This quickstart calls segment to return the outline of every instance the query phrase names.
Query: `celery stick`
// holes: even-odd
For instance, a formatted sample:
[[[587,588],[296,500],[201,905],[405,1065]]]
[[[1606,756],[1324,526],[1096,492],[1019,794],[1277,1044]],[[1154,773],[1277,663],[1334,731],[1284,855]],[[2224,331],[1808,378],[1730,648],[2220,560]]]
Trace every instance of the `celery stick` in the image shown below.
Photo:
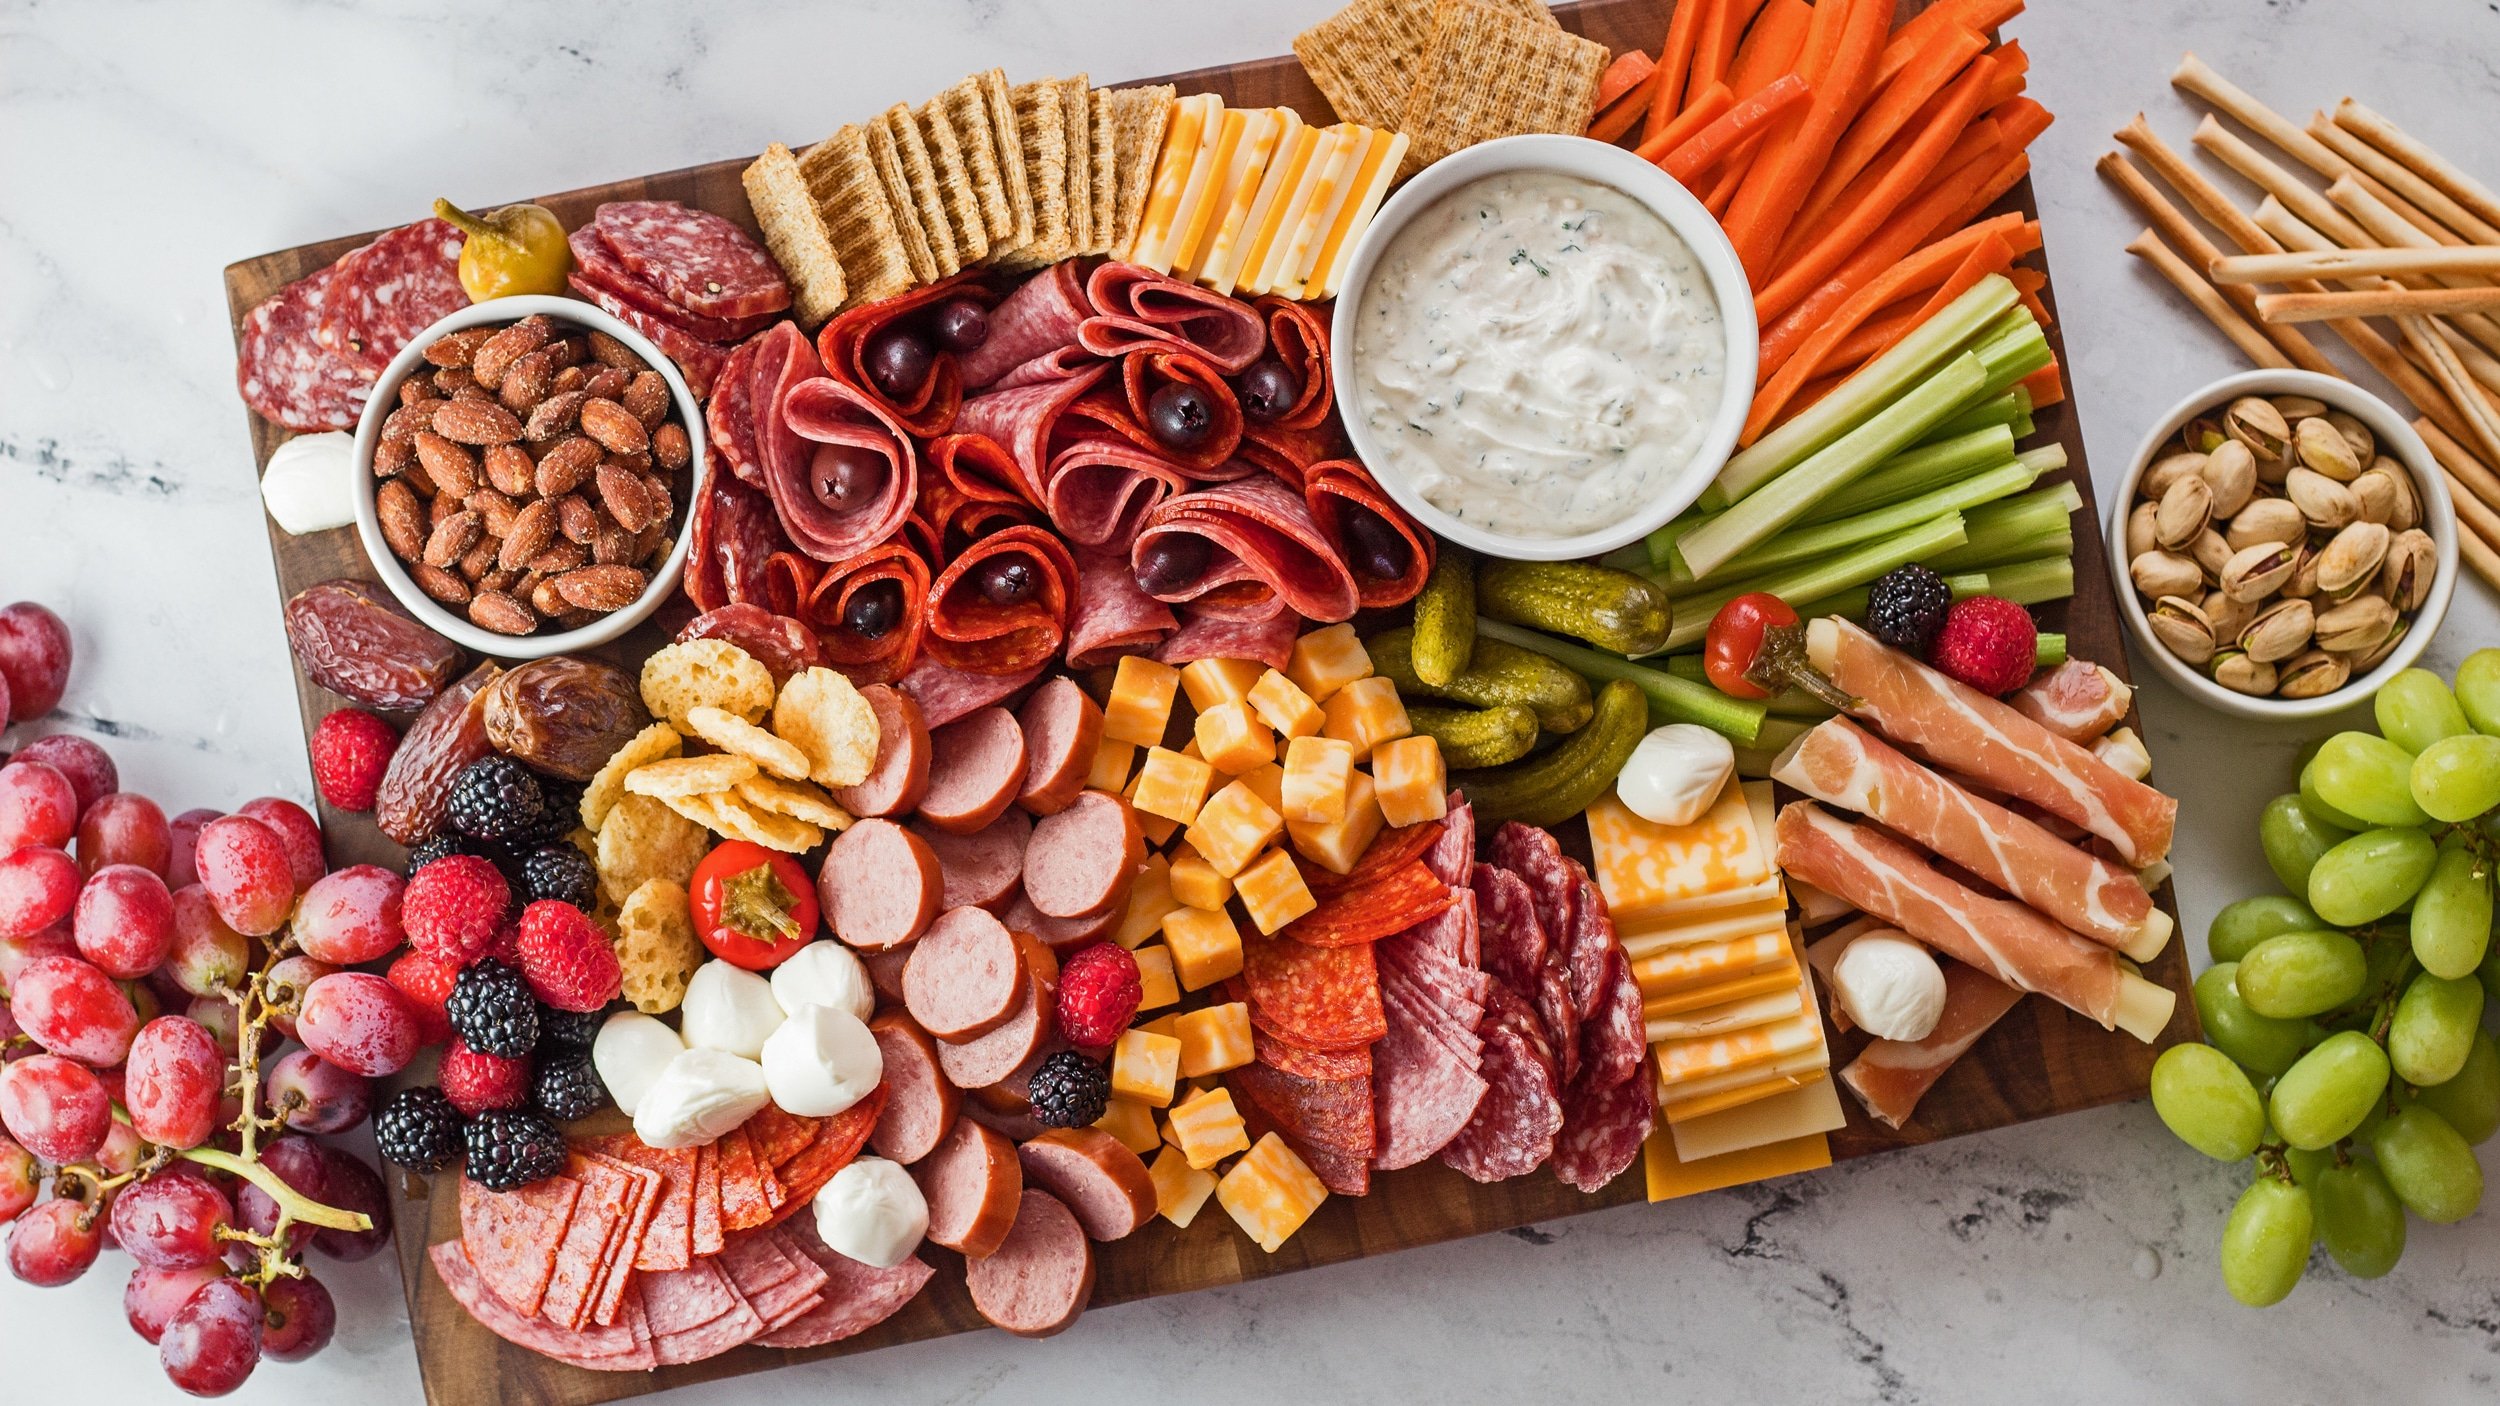
[[[1901,531],[1949,512],[1974,509],[2019,492],[2031,484],[2035,473],[2019,462],[2011,462],[1936,488],[1920,495],[1849,517],[1812,526],[1793,526],[1723,564],[1712,576],[1713,580],[1744,577]],[[1692,577],[1670,575],[1670,587],[1694,584]]]
[[[1890,402],[1897,401],[1979,337],[2006,310],[2017,306],[2017,293],[2008,279],[1991,274],[1820,400],[1730,460],[1713,486],[1730,502],[1740,500],[1760,484],[1799,465]]]
[[[1832,521],[1883,506],[2014,460],[2014,436],[2002,426],[1989,426],[1943,441],[1919,446],[1889,459],[1863,477],[1825,499],[1798,519],[1800,526]]]
[[[1752,745],[1767,711],[1762,703],[1729,697],[1706,682],[1698,682],[1603,651],[1568,642],[1481,616],[1476,624],[1479,634],[1546,655],[1593,681],[1630,680],[1647,696],[1652,724],[1691,722],[1721,733],[1739,745]]]
[[[1984,573],[1993,568],[2050,556],[2071,556],[2075,545],[2071,528],[2062,526],[2036,535],[2010,537],[1998,536],[1976,548],[1968,545],[1936,559],[1930,565],[1941,571]]]
[[[1995,397],[2013,388],[2017,382],[2050,364],[2053,358],[2043,330],[2035,323],[2026,321],[2024,326],[2002,337],[1981,344],[1975,350],[1987,372],[1985,388],[1973,398],[1974,402]]]
[[[2071,596],[2073,592],[2073,564],[2071,556],[2059,555],[1993,569],[1988,572],[1989,592],[2026,606]]]
[[[1934,444],[1994,425],[2011,425],[2020,422],[2031,410],[2029,391],[2019,385],[2008,392],[1981,402],[1938,426],[1923,439],[1922,444]]]
[[[1755,749],[1776,752],[1782,750],[1815,725],[1812,721],[1793,718],[1772,717],[1766,718],[1753,744]]]
[[[2044,550],[2008,554],[2010,548],[2071,531],[2071,515],[2081,507],[2080,493],[2072,483],[2061,484],[1972,508],[1967,517],[1967,541],[1963,547],[1928,564],[1941,572],[2049,554]]]
[[[1791,688],[1779,692],[1763,702],[1770,715],[1776,717],[1828,718],[1836,712],[1830,705],[1799,689]],[[1677,677],[1698,682],[1707,682],[1706,664],[1701,655],[1681,654],[1666,657],[1667,671]]]
[[[2066,636],[2061,633],[2043,632],[2037,635],[2035,651],[2035,668],[2051,668],[2066,662],[2068,657]]]
[[[2062,445],[2052,443],[2024,451],[2017,456],[2021,460],[2036,467],[2043,474],[2055,472],[2066,467],[2068,462],[2066,451]]]
[[[2027,412],[2015,419],[2008,427],[2018,441],[2029,436],[2037,429],[2032,416]]]
[[[1651,564],[1646,542],[1636,542],[1606,554],[1599,559],[1602,565],[1625,571],[1638,571],[1648,568]]]
[[[1871,581],[1895,567],[1923,560],[1961,545],[1966,535],[1961,514],[1951,513],[1884,539],[1864,544],[1821,561],[1805,563],[1701,595],[1674,600],[1675,620],[1667,648],[1671,650],[1701,641],[1716,610],[1735,596],[1763,590],[1786,600],[1815,600]]]
[[[1706,578],[1733,557],[1780,530],[1832,492],[1857,479],[1975,397],[1985,377],[1978,357],[1965,351],[1928,378],[1781,476],[1776,484],[1743,499],[1718,518],[1686,535],[1677,545],[1696,578]]]
[[[1801,618],[1828,615],[1839,615],[1862,623],[1867,612],[1870,587],[1861,586],[1797,607]],[[1984,572],[1942,573],[1954,600],[1988,593],[1989,581]]]

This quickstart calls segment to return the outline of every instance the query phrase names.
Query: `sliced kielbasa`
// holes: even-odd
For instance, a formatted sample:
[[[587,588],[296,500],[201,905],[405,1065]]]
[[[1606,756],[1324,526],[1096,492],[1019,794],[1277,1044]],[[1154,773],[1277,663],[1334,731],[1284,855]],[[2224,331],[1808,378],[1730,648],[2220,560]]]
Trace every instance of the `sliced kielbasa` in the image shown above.
[[[936,1042],[904,1011],[887,1011],[870,1022],[870,1029],[881,1051],[887,1097],[869,1141],[877,1154],[906,1167],[929,1155],[951,1130],[958,1116],[962,1093],[946,1080],[939,1066]]]
[[[988,826],[970,835],[954,834],[918,819],[910,827],[937,855],[944,878],[943,908],[975,906],[997,913],[1006,909],[1017,894],[1025,852],[1031,839],[1032,823],[1022,811],[1010,807]]]
[[[1049,1129],[1019,1146],[1019,1156],[1027,1184],[1045,1189],[1069,1206],[1088,1236],[1097,1241],[1117,1241],[1141,1227],[1156,1213],[1157,1199],[1154,1184],[1141,1157],[1105,1130],[1089,1126]]]
[[[929,1222],[926,1235],[934,1243],[959,1252],[974,1262],[995,1252],[1007,1237],[1017,1217],[1022,1191],[1022,1171],[1014,1143],[1007,1137],[968,1118],[958,1119],[932,1152],[909,1168],[927,1203]]]
[[[1030,898],[1019,892],[1002,915],[1002,920],[1013,930],[1031,933],[1056,953],[1064,954],[1107,938],[1125,914],[1125,904],[1108,905],[1098,913],[1086,918],[1064,919],[1044,914],[1032,905]]]
[[[928,787],[918,806],[918,816],[933,826],[958,834],[973,834],[993,823],[1014,800],[1027,770],[1024,738],[1013,714],[994,705],[935,730],[931,736],[932,754]]]
[[[1023,1190],[1013,1225],[999,1247],[986,1258],[966,1260],[967,1284],[976,1309],[995,1326],[1022,1337],[1046,1337],[1064,1330],[1078,1318],[1090,1298],[1096,1268],[1092,1246],[1073,1212],[1049,1193],[1029,1188]]]
[[[838,803],[855,815],[866,817],[898,816],[917,808],[928,787],[933,743],[919,705],[908,695],[880,683],[859,690],[872,707],[879,730],[877,755],[869,775],[855,786],[836,788],[832,793]]]
[[[964,907],[947,910],[915,941],[903,978],[905,1007],[914,1019],[938,1040],[960,1043],[978,1038],[1008,1021],[1028,994],[1031,978],[1022,942],[994,916],[978,908]]]
[[[1025,701],[1017,715],[1026,746],[1027,767],[1016,802],[1026,811],[1041,817],[1064,810],[1085,787],[1102,734],[1104,718],[1100,707],[1071,679],[1061,675],[1045,682]]]
[[[891,950],[917,937],[939,913],[944,881],[938,859],[926,843],[903,827],[885,819],[866,819],[855,824],[832,841],[818,876],[820,905],[836,936],[849,945],[870,952]]]
[[[1006,1079],[1040,1051],[1056,1027],[1049,996],[1040,974],[1026,970],[1025,990],[1006,1019],[988,1032],[963,1043],[940,1042],[938,1053],[941,1069],[958,1088],[978,1091]]]
[[[1051,917],[1077,919],[1099,915],[1125,899],[1136,869],[1143,859],[1143,837],[1135,815],[1126,799],[1100,791],[1086,790],[1065,809],[1038,822],[1026,850],[1023,872],[1024,892],[1038,911]]]

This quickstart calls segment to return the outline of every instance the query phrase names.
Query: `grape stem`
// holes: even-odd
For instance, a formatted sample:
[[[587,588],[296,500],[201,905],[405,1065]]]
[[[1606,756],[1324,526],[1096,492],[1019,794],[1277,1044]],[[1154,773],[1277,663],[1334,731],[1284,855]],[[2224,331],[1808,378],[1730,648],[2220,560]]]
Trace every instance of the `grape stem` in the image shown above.
[[[2269,1145],[2260,1148],[2256,1155],[2260,1176],[2269,1177],[2287,1184],[2294,1182],[2288,1159],[2282,1149]]]
[[[241,1177],[259,1188],[275,1202],[280,1210],[279,1228],[281,1232],[292,1221],[352,1232],[371,1230],[372,1222],[366,1214],[332,1207],[303,1196],[265,1165],[217,1148],[199,1147],[179,1151],[179,1158]]]

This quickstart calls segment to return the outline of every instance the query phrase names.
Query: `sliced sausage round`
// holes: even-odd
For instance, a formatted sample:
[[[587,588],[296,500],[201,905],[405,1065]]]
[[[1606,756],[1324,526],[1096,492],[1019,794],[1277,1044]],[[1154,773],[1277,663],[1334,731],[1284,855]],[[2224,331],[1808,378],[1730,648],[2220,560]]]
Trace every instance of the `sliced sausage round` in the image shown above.
[[[870,952],[891,950],[917,937],[939,913],[944,881],[939,861],[927,843],[901,826],[883,818],[860,821],[833,840],[817,877],[821,907],[836,936],[853,947]]]
[[[1017,1218],[1022,1191],[1022,1172],[1014,1143],[1007,1137],[968,1118],[957,1120],[931,1153],[909,1168],[926,1201],[929,1215],[927,1238],[976,1262],[996,1251]]]
[[[1144,1225],[1156,1213],[1157,1197],[1151,1177],[1141,1157],[1107,1131],[1092,1126],[1048,1129],[1018,1148],[1026,1183],[1047,1190],[1070,1208],[1088,1236],[1097,1241],[1119,1240]]]
[[[938,1054],[942,1072],[959,1088],[978,1091],[1007,1078],[1041,1050],[1055,1028],[1052,1006],[1039,973],[1025,972],[1025,990],[1007,1019],[986,1033],[963,1043],[940,1042]]]
[[[943,908],[975,906],[997,913],[1006,909],[1018,892],[1024,855],[1031,837],[1032,824],[1022,811],[1010,807],[988,826],[970,835],[954,834],[918,819],[909,826],[937,855],[944,878]]]
[[[992,915],[980,909],[967,907],[947,910],[915,941],[903,978],[905,1007],[915,1021],[939,1040],[960,1043],[978,1038],[1006,1022],[1026,996],[1030,981],[1023,943]]]
[[[862,951],[858,956],[867,971],[879,1005],[899,1007],[903,1001],[902,976],[908,963],[910,944],[880,952]]]
[[[1026,850],[1023,872],[1024,892],[1038,911],[1051,917],[1077,919],[1101,915],[1126,897],[1136,869],[1143,859],[1143,837],[1135,815],[1126,799],[1100,791],[1086,790],[1065,809],[1038,822]]]
[[[1093,1249],[1074,1213],[1046,1191],[1024,1189],[1013,1224],[1002,1244],[988,1257],[966,1260],[967,1283],[975,1308],[995,1326],[1022,1337],[1047,1337],[1062,1331],[1076,1321],[1090,1298],[1095,1272]]]
[[[1026,746],[1027,767],[1016,802],[1033,815],[1050,815],[1066,808],[1085,787],[1101,737],[1104,720],[1100,707],[1070,677],[1058,676],[1043,683],[1023,704],[1017,715]]]
[[[1044,914],[1033,906],[1029,897],[1019,891],[1002,916],[1002,920],[1013,930],[1030,933],[1049,946],[1054,953],[1065,954],[1107,938],[1125,914],[1125,904],[1108,905],[1100,912],[1088,918],[1064,919]]]
[[[918,806],[928,787],[932,750],[931,736],[918,703],[890,685],[874,684],[860,690],[862,697],[871,704],[879,730],[877,755],[869,775],[857,785],[833,789],[834,800],[855,815],[869,818],[904,815]]]
[[[878,1155],[907,1166],[929,1155],[951,1130],[958,1117],[962,1094],[944,1076],[939,1066],[937,1044],[906,1012],[890,1011],[877,1016],[868,1026],[881,1051],[887,1097],[869,1141]]]
[[[957,834],[974,834],[991,824],[1010,806],[1022,784],[1027,767],[1023,733],[1012,713],[992,705],[933,731],[929,785],[919,804],[918,815],[930,824]]]

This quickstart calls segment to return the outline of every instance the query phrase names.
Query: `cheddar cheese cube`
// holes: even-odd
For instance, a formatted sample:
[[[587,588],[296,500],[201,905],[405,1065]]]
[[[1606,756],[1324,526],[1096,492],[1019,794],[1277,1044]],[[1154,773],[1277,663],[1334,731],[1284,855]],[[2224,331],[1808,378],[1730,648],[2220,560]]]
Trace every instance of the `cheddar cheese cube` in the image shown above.
[[[1204,761],[1158,746],[1148,748],[1130,801],[1135,809],[1188,826],[1196,817],[1214,786],[1215,770]]]
[[[1246,701],[1222,702],[1200,711],[1194,723],[1194,741],[1205,761],[1227,775],[1237,775],[1275,760],[1276,739],[1272,730],[1252,712]]]
[[[1142,1156],[1155,1150],[1162,1144],[1153,1111],[1143,1103],[1124,1098],[1113,1098],[1107,1101],[1105,1114],[1093,1125],[1110,1133],[1126,1147]]]
[[[1302,635],[1293,646],[1286,672],[1288,678],[1313,700],[1324,702],[1346,685],[1373,675],[1373,666],[1351,623],[1340,623]]]
[[[1180,1041],[1172,1037],[1133,1028],[1122,1035],[1114,1046],[1110,1078],[1111,1093],[1157,1108],[1170,1105],[1177,1080]]]
[[[1174,1033],[1182,1042],[1180,1069],[1182,1077],[1194,1079],[1247,1065],[1253,1058],[1253,1039],[1247,1004],[1240,1002],[1228,1002],[1183,1013],[1176,1023]]]
[[[1328,1195],[1327,1189],[1278,1134],[1269,1131],[1218,1181],[1217,1199],[1244,1232],[1264,1250],[1273,1253],[1303,1225]]]
[[[1217,1186],[1217,1179],[1211,1172],[1191,1166],[1184,1152],[1179,1147],[1165,1147],[1148,1168],[1155,1190],[1158,1213],[1179,1228],[1187,1229]]]
[[[1358,763],[1367,759],[1377,744],[1411,735],[1413,728],[1392,681],[1376,676],[1350,682],[1329,698],[1323,708],[1324,718],[1321,735],[1352,743]]]
[[[1387,826],[1399,827],[1441,819],[1447,813],[1447,779],[1445,763],[1436,738],[1416,734],[1375,745],[1371,768],[1376,796]]]
[[[1232,880],[1216,871],[1210,863],[1184,843],[1172,855],[1170,886],[1174,897],[1188,907],[1203,909],[1221,909],[1235,891]]]
[[[1201,712],[1224,703],[1242,701],[1268,666],[1258,660],[1238,659],[1199,659],[1181,668],[1181,685],[1192,706]]]
[[[1271,809],[1282,813],[1284,768],[1277,762],[1271,761],[1241,775],[1240,780]]]
[[[1098,741],[1086,784],[1088,788],[1118,794],[1125,790],[1138,749],[1136,744],[1105,738]]]
[[[1136,949],[1133,954],[1139,970],[1141,985],[1141,997],[1138,1010],[1150,1010],[1176,1003],[1180,997],[1171,951],[1161,944],[1150,944]]]
[[[1281,736],[1287,738],[1318,734],[1326,718],[1318,703],[1283,674],[1271,669],[1262,675],[1246,697],[1253,711]]]
[[[1103,736],[1149,748],[1160,743],[1167,727],[1180,676],[1177,668],[1132,654],[1120,659],[1104,711]]]
[[[1180,829],[1178,822],[1154,813],[1136,808],[1136,795],[1144,774],[1142,767],[1138,776],[1132,779],[1123,795],[1130,801],[1132,810],[1138,821],[1142,838],[1150,846],[1162,846]]]
[[[1163,923],[1164,940],[1169,949],[1176,979],[1182,987],[1193,992],[1241,971],[1244,956],[1239,933],[1228,913],[1219,907],[1213,910],[1181,907],[1166,916]]]
[[[1279,813],[1242,780],[1233,780],[1200,809],[1185,833],[1189,844],[1220,874],[1232,878],[1283,829],[1284,821]]]
[[[1326,823],[1287,822],[1286,828],[1298,853],[1336,874],[1347,874],[1385,825],[1372,778],[1359,770],[1354,772],[1347,791],[1345,812],[1338,821]]]
[[[1174,1142],[1192,1167],[1203,1170],[1216,1164],[1222,1157],[1248,1150],[1250,1145],[1242,1117],[1235,1106],[1229,1090],[1217,1086],[1174,1105],[1169,1114],[1167,1126],[1175,1135]]]
[[[1113,940],[1122,947],[1133,951],[1159,931],[1166,916],[1182,906],[1171,893],[1168,860],[1160,854],[1149,854],[1141,864],[1134,880],[1123,920],[1114,933]]]
[[[1281,812],[1286,820],[1328,824],[1343,819],[1356,761],[1356,746],[1347,740],[1324,737],[1296,737],[1289,742],[1285,757]]]
[[[1313,910],[1317,903],[1290,854],[1281,848],[1271,850],[1236,877],[1235,890],[1251,920],[1263,935],[1273,935],[1287,924]]]
[[[1172,1012],[1148,1021],[1139,1022],[1133,1025],[1132,1029],[1177,1039],[1177,1025],[1180,1012]]]

